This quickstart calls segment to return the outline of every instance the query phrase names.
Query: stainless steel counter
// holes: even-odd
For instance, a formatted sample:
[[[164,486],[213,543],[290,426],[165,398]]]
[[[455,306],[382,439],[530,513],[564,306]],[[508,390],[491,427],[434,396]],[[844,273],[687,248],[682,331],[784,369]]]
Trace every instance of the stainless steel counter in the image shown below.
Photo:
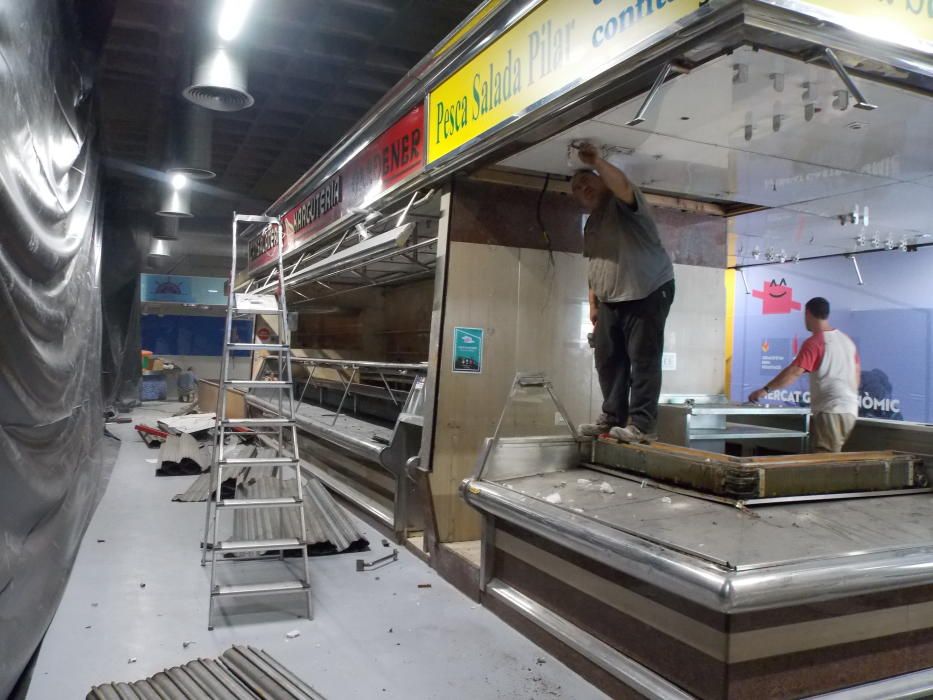
[[[659,439],[666,443],[724,453],[726,442],[743,442],[749,450],[757,443],[791,439],[796,440],[800,452],[806,452],[810,412],[808,408],[728,403],[724,397],[720,400],[691,401],[687,400],[659,404],[658,431]],[[781,424],[768,425],[768,418],[783,419]],[[793,417],[795,425],[791,428],[783,424]],[[753,420],[753,424],[743,422],[743,418]]]
[[[844,597],[905,586],[933,583],[933,497],[928,493],[822,502],[774,505],[752,511],[643,485],[640,480],[576,465],[573,440],[552,438],[499,439],[499,449],[491,449],[480,478],[464,481],[463,498],[480,511],[515,524],[613,568],[722,612],[747,611]]]

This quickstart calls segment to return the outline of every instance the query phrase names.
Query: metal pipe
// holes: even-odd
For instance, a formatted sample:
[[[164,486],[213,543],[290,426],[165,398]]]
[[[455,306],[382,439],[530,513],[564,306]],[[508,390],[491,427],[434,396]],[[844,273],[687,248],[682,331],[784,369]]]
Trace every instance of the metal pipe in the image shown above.
[[[858,280],[858,285],[863,287],[864,283],[857,260],[854,254],[851,254],[846,256],[848,258],[852,261]]]
[[[750,286],[749,285],[746,274],[744,269],[739,270],[747,295],[751,294]]]
[[[396,363],[386,362],[345,360],[325,358],[299,357],[291,357],[292,362],[318,365],[367,368],[387,370],[403,370],[421,372],[426,371],[428,363]]]
[[[838,59],[833,50],[829,48],[824,48],[824,56],[827,61],[839,76],[849,91],[856,99],[855,107],[861,109],[869,111],[877,109],[877,105],[868,102],[847,71]]]
[[[665,64],[645,98],[635,117],[625,124],[628,126],[635,126],[642,123],[646,120],[645,116],[651,104],[660,90],[663,84],[669,75],[672,69],[672,64],[669,62]]]

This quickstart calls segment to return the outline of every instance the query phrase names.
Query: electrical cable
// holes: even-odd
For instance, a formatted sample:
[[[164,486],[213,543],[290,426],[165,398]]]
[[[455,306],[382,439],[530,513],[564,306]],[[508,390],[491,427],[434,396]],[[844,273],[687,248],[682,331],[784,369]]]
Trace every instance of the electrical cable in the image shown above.
[[[537,200],[536,211],[536,218],[547,247],[549,255],[549,260],[552,267],[555,263],[552,242],[542,217],[542,209],[543,199],[548,187],[551,173],[547,173],[545,177],[544,183]]]

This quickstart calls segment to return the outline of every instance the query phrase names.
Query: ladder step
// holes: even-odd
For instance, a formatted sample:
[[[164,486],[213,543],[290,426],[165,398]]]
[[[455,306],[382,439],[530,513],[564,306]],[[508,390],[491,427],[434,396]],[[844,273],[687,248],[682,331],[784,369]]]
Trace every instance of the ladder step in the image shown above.
[[[226,345],[228,352],[239,351],[251,351],[266,350],[283,351],[289,349],[289,345],[268,343],[228,343]]]
[[[292,385],[286,381],[249,380],[228,380],[223,383],[235,388],[244,387],[250,387],[273,388],[286,389],[291,388]]]
[[[261,594],[289,593],[296,592],[305,591],[310,588],[309,584],[299,581],[280,582],[255,584],[225,585],[219,585],[215,587],[211,594],[213,596],[245,596]]]
[[[221,421],[222,426],[239,427],[255,427],[284,426],[289,426],[293,424],[293,420],[283,417],[277,418],[228,418]]]
[[[234,499],[222,499],[218,505],[222,508],[272,508],[300,506],[302,502],[298,498],[292,497],[275,497],[273,498],[256,498]]]
[[[220,465],[224,467],[245,466],[289,466],[296,467],[300,466],[300,461],[289,457],[270,457],[268,458],[258,457],[256,458],[224,458],[220,460]]]
[[[296,538],[279,538],[281,539],[257,540],[233,540],[220,542],[216,544],[217,550],[223,552],[250,552],[270,550],[288,550],[299,549],[306,546]]]

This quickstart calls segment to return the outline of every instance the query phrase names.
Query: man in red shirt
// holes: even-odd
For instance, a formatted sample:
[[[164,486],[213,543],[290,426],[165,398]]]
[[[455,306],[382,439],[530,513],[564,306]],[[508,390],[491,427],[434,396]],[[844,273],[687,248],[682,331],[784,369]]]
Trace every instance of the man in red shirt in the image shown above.
[[[849,337],[829,324],[830,305],[826,299],[817,296],[806,303],[805,312],[806,327],[813,335],[805,341],[794,361],[763,387],[750,394],[749,401],[757,402],[772,391],[791,385],[805,373],[809,373],[811,401],[810,446],[812,452],[840,452],[855,424],[858,413],[858,390],[861,368],[857,348]]]

